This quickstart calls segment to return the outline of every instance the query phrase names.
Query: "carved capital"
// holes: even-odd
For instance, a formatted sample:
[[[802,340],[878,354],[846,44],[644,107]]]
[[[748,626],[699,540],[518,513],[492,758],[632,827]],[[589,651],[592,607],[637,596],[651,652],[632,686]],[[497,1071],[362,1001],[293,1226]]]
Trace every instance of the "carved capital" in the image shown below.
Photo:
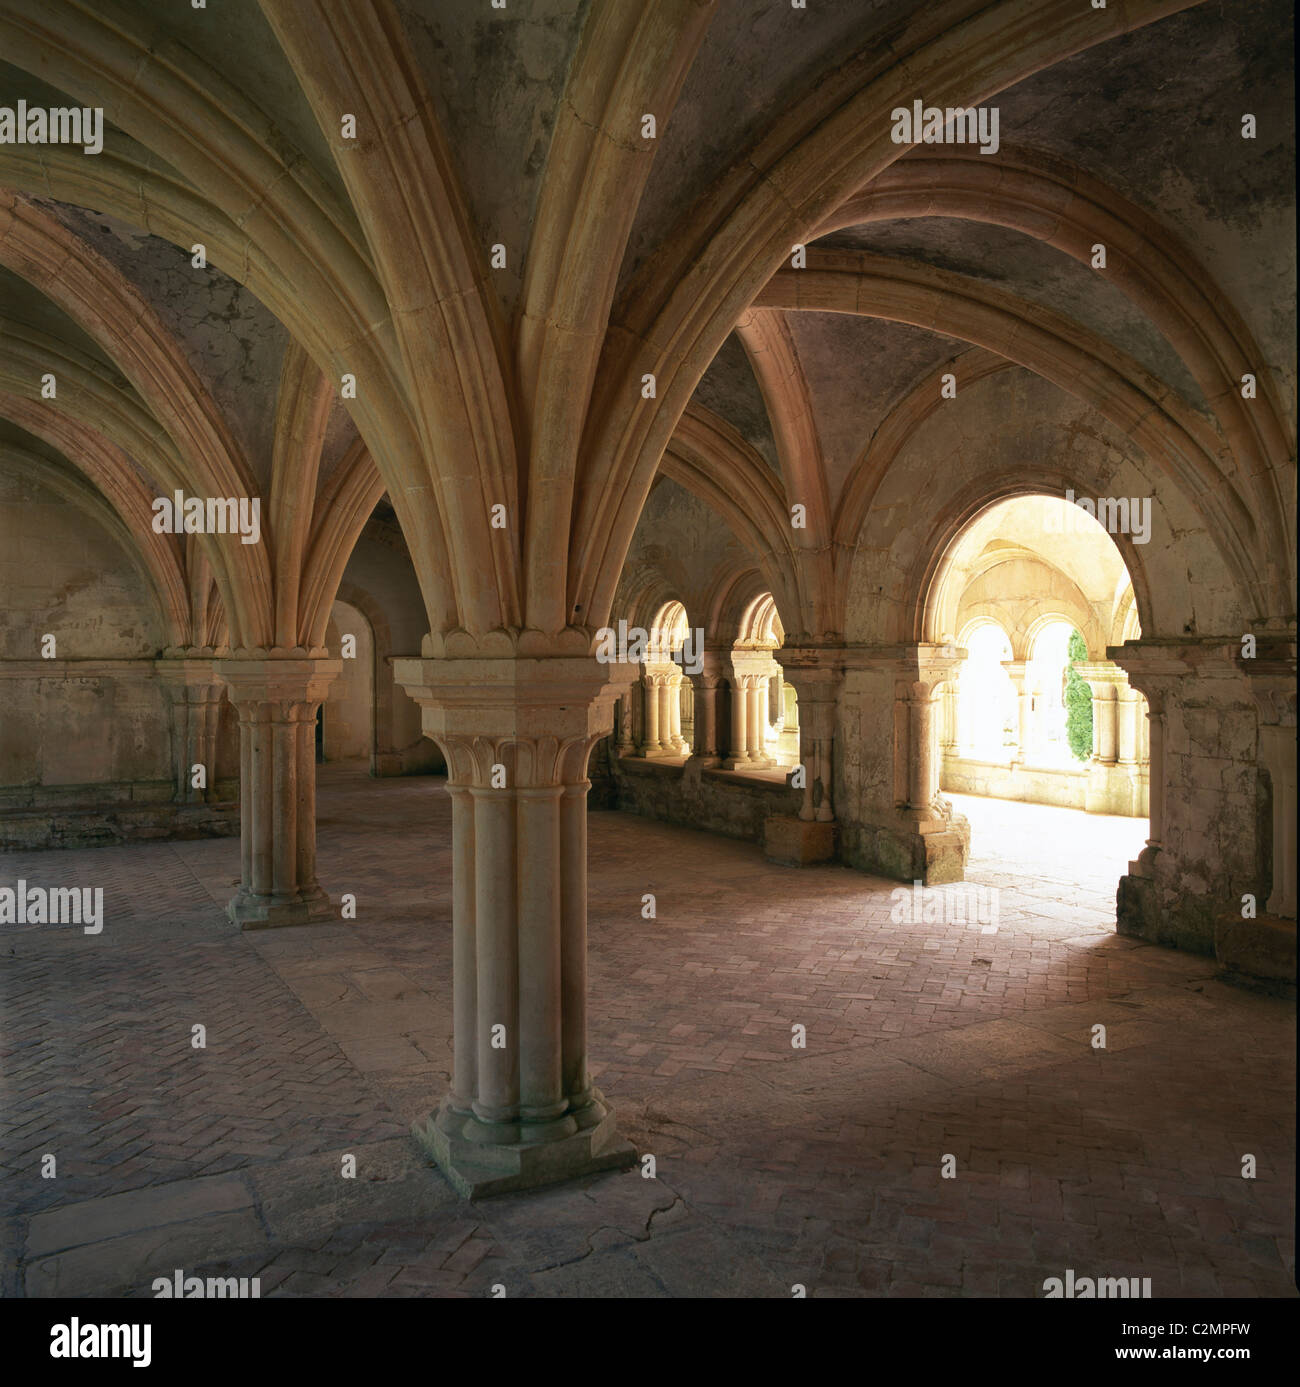
[[[437,742],[447,760],[451,786],[490,789],[537,789],[584,783],[589,756],[595,743],[612,731],[614,702],[637,678],[636,666],[601,663],[592,658],[558,658],[542,659],[429,659],[401,658],[394,661],[394,678],[421,706],[424,733]]]

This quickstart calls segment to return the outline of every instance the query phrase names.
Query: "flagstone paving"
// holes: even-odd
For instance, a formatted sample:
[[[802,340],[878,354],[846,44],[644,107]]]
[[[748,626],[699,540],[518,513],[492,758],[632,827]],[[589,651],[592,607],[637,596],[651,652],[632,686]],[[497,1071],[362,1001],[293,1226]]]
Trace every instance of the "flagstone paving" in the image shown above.
[[[450,813],[441,779],[382,780],[325,768],[320,781],[321,880],[333,897],[357,896],[355,921],[243,934],[223,918],[238,872],[238,842],[223,840],[0,856],[0,883],[103,886],[106,926],[94,937],[75,927],[0,927],[1,1291],[8,1296],[149,1295],[156,1276],[259,1276],[263,1296],[541,1295],[630,1296],[891,1295],[1033,1296],[1052,1275],[1151,1276],[1153,1296],[1293,1296],[1294,1004],[1216,981],[1213,961],[1115,936],[1114,884],[1143,843],[1146,823],[953,795],[974,826],[969,883],[939,890],[982,906],[972,923],[910,920],[912,890],[833,865],[793,870],[767,863],[755,846],[611,812],[590,815],[591,1066],[628,1136],[654,1165],[472,1205],[455,1195],[407,1136],[444,1089],[450,1063]]]

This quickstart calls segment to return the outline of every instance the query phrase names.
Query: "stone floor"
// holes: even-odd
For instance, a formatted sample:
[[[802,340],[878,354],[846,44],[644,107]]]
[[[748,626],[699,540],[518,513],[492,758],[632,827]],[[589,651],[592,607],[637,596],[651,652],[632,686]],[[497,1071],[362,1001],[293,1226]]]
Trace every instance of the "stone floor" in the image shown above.
[[[1211,961],[1122,939],[1112,933],[1115,881],[1144,839],[1145,822],[953,796],[974,827],[971,883],[998,890],[995,924],[893,923],[894,885],[834,866],[799,870],[768,865],[754,846],[609,812],[591,815],[591,1047],[599,1082],[638,1149],[655,1157],[656,1179],[632,1171],[469,1206],[424,1162],[406,1133],[445,1086],[450,1057],[449,803],[439,779],[373,781],[346,770],[321,775],[319,840],[323,884],[358,897],[356,922],[245,935],[222,917],[237,876],[238,843],[223,840],[0,857],[0,884],[103,885],[107,923],[98,937],[73,926],[0,929],[3,1210],[0,1288],[5,1295],[150,1295],[155,1276],[259,1276],[263,1296],[457,1295],[790,1296],[798,1283],[811,1295],[1035,1296],[1049,1276],[1150,1276],[1154,1296],[1291,1296],[1293,1287],[1293,1005],[1216,982]],[[56,1156],[56,1178],[39,1178],[45,1154]],[[642,918],[643,894],[656,896],[656,919]],[[806,1026],[807,1049],[792,1048],[794,1025]],[[1256,1157],[1256,1179],[1241,1178],[1244,1155]]]

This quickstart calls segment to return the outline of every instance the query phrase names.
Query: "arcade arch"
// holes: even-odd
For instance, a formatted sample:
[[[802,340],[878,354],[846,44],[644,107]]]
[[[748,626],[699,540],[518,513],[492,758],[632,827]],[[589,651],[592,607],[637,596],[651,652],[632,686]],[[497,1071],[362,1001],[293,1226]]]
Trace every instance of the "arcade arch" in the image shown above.
[[[997,500],[974,518],[950,546],[935,575],[928,609],[944,640],[958,650],[953,672],[940,688],[938,788],[947,793],[1077,809],[1141,820],[1148,814],[1150,768],[1146,701],[1105,651],[1140,630],[1133,587],[1123,557],[1104,526],[1062,498],[1022,494]],[[1071,753],[1066,735],[1066,684],[1073,679],[1083,679],[1091,696],[1092,744],[1086,757]],[[978,802],[962,799],[962,812],[978,820]]]

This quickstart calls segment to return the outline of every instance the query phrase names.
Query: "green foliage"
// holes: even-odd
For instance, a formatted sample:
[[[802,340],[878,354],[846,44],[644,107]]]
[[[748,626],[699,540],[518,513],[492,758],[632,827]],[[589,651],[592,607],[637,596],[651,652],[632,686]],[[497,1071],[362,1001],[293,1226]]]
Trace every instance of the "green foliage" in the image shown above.
[[[1065,669],[1064,703],[1066,712],[1066,727],[1067,741],[1071,751],[1078,760],[1087,761],[1091,756],[1093,736],[1092,692],[1089,685],[1074,668],[1074,662],[1087,660],[1086,645],[1080,633],[1076,630],[1071,635],[1068,647],[1068,662]]]

